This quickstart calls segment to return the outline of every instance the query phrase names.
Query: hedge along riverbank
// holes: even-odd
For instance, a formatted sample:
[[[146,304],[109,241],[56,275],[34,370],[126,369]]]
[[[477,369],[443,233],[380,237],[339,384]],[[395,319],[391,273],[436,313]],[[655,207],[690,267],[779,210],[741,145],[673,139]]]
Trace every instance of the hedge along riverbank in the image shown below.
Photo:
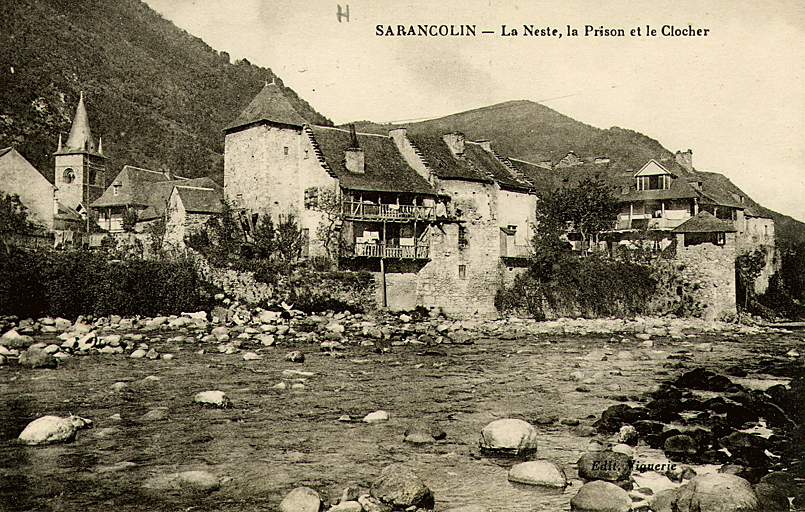
[[[14,248],[9,252],[0,252],[0,314],[24,317],[55,316],[74,318],[80,315],[104,316],[114,314],[123,316],[173,314],[210,308],[215,290],[201,280],[192,264],[184,260],[170,261],[154,261],[137,259],[121,260],[109,260],[107,255],[84,251],[42,251]]]
[[[549,270],[532,268],[515,278],[513,284],[496,295],[495,304],[499,311],[526,314],[538,320],[572,317],[598,318],[603,317],[627,317],[650,314],[655,300],[659,282],[652,267],[636,263],[608,259],[594,254],[586,258],[568,257],[560,258],[551,265]]]

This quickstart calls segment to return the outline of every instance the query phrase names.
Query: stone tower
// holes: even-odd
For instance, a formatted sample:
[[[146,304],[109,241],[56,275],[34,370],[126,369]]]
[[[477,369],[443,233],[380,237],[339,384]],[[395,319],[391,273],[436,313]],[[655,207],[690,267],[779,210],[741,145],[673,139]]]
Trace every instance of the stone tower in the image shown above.
[[[226,198],[237,208],[262,214],[269,213],[276,219],[280,215],[300,209],[302,196],[300,174],[303,166],[317,161],[304,133],[304,126],[308,123],[294,108],[279,86],[273,81],[266,84],[232,124],[225,128],[224,191]]]
[[[62,144],[61,134],[55,155],[55,174],[54,178],[55,192],[55,200],[60,204],[73,209],[83,214],[88,209],[88,205],[102,194],[106,187],[107,157],[103,154],[102,141],[96,142],[91,132],[82,91],[66,144]]]

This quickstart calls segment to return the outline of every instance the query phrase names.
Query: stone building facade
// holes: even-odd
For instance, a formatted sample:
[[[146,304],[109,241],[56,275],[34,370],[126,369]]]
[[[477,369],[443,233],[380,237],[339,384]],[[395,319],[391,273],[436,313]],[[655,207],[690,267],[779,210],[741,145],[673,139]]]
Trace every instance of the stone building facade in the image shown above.
[[[571,152],[555,162],[534,163],[498,155],[489,141],[470,141],[457,132],[429,136],[394,127],[386,136],[312,124],[296,112],[276,83],[267,84],[225,132],[224,196],[247,218],[256,222],[260,215],[296,215],[308,240],[306,256],[326,255],[332,242],[322,238],[322,225],[329,222],[337,234],[341,267],[371,271],[377,276],[378,302],[393,309],[410,309],[416,306],[434,307],[456,316],[495,315],[494,295],[527,266],[538,195],[593,175],[602,177],[616,189],[622,208],[615,228],[595,242],[596,248],[612,251],[650,241],[658,251],[681,244],[676,260],[696,272],[703,299],[710,304],[707,315],[724,316],[735,312],[735,256],[760,245],[771,248],[774,244],[773,221],[750,208],[743,193],[721,175],[699,172],[693,166],[692,151],[678,152],[671,161],[651,160],[638,170],[623,169],[606,157],[586,158]],[[698,226],[722,231],[709,235],[674,231],[690,221],[686,229]]]

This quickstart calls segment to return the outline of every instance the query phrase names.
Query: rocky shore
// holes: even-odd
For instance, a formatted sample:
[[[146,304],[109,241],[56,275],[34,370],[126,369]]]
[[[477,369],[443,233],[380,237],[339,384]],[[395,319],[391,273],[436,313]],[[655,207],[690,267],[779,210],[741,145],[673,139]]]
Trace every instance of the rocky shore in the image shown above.
[[[802,416],[801,335],[777,328],[670,318],[535,321],[513,318],[492,321],[450,320],[438,315],[324,313],[310,316],[283,305],[267,311],[222,300],[213,311],[152,318],[1,319],[0,367],[14,372],[47,369],[63,372],[100,356],[98,364],[155,365],[150,376],[109,382],[107,392],[122,404],[141,393],[158,392],[168,368],[178,371],[185,360],[197,373],[206,359],[215,368],[223,361],[238,361],[242,383],[253,375],[271,401],[289,392],[288,401],[323,405],[330,400],[316,394],[323,367],[345,365],[353,382],[362,382],[359,369],[369,364],[388,364],[390,357],[413,357],[398,361],[414,380],[428,377],[413,389],[424,389],[452,364],[467,364],[460,375],[469,382],[479,360],[506,346],[500,356],[532,365],[545,356],[542,372],[555,381],[560,405],[543,404],[541,414],[523,416],[523,405],[502,407],[511,414],[478,424],[479,418],[454,426],[456,412],[427,415],[418,420],[401,418],[398,407],[369,398],[361,414],[343,402],[326,427],[322,422],[307,422],[307,429],[336,429],[361,424],[394,430],[409,456],[370,458],[375,469],[358,483],[348,480],[296,485],[273,502],[284,512],[330,511],[521,510],[520,505],[505,503],[496,509],[483,501],[450,499],[443,475],[438,476],[416,461],[434,450],[443,457],[465,457],[505,471],[498,482],[483,483],[487,486],[536,489],[548,508],[581,511],[704,512],[797,510],[802,504]],[[127,420],[118,413],[103,418],[78,408],[69,415],[38,414],[12,434],[28,450],[116,438]],[[134,420],[136,425],[160,425],[177,418],[177,408],[210,420],[220,413],[241,416],[255,405],[237,386],[212,386],[204,390],[194,386],[170,400],[158,399]],[[166,492],[183,500],[238,488],[240,477],[211,465],[182,465],[145,474],[140,489],[150,497]],[[733,364],[714,372],[697,364],[720,358],[725,345],[736,346],[741,339],[791,339],[764,372],[783,376],[773,384],[753,382],[747,365]],[[453,378],[450,397],[438,398],[439,408],[463,410],[464,395],[478,388]],[[94,471],[105,475],[135,471],[140,463],[128,459],[97,466]],[[576,410],[578,404],[601,407],[596,415],[546,413],[551,406]],[[395,384],[376,374],[364,389],[384,396]],[[527,375],[503,366],[490,375],[506,383]],[[627,380],[648,372],[654,375],[634,386]],[[534,386],[520,381],[513,397]],[[460,363],[461,354],[472,354],[475,362]],[[563,350],[562,340],[575,340]],[[4,392],[14,393],[13,382]]]

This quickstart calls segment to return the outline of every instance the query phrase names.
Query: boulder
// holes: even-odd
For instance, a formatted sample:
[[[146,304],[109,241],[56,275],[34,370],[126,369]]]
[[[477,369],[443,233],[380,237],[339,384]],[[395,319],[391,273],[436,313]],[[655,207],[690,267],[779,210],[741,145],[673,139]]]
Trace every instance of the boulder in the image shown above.
[[[51,354],[39,348],[31,347],[26,351],[21,353],[18,360],[19,364],[26,367],[34,369],[43,368],[56,368],[58,363],[57,359]]]
[[[684,434],[669,436],[664,443],[663,449],[666,456],[667,457],[672,460],[680,460],[685,461],[696,455],[698,449],[698,445],[695,439],[688,435]]]
[[[378,410],[368,414],[363,418],[363,422],[368,423],[377,423],[384,422],[389,420],[389,416],[388,412],[382,410]]]
[[[303,352],[299,351],[292,351],[285,355],[285,358],[288,362],[301,363],[305,361],[305,356]]]
[[[23,349],[31,345],[34,341],[31,336],[20,334],[15,330],[11,329],[0,336],[0,345],[3,345],[9,348]]]
[[[136,349],[131,353],[129,357],[135,359],[141,359],[145,357],[147,353],[145,350],[141,349]]]
[[[631,473],[633,462],[632,457],[623,453],[608,451],[598,451],[594,452],[588,452],[582,455],[577,464],[579,477],[587,481],[600,480],[612,482],[621,481],[627,479]]]
[[[481,433],[479,443],[481,451],[490,454],[513,455],[518,456],[535,454],[537,450],[537,431],[531,424],[519,419],[506,418],[493,421],[484,427]]]
[[[359,501],[353,500],[349,500],[347,501],[343,501],[340,503],[329,508],[327,512],[363,512],[363,508]]]
[[[674,506],[678,498],[678,491],[675,487],[670,489],[665,489],[660,491],[650,499],[650,505],[652,512],[675,512]]]
[[[297,487],[287,494],[280,504],[280,512],[319,512],[322,504],[319,494],[314,490],[308,487]]]
[[[581,487],[576,495],[572,498],[570,503],[572,512],[629,512],[632,508],[632,501],[627,492],[616,485],[605,481],[593,481],[585,484]]]
[[[558,466],[552,462],[541,460],[531,461],[518,464],[512,467],[508,474],[508,480],[512,482],[529,485],[557,488],[563,488],[567,486],[567,478],[563,470]]]
[[[224,392],[216,390],[209,391],[198,392],[194,397],[194,402],[206,406],[221,408],[229,407],[231,403],[229,399]]]
[[[431,491],[424,483],[412,470],[401,464],[393,464],[383,469],[380,476],[372,483],[370,491],[371,496],[395,508],[417,507],[421,508],[432,509],[434,505],[434,499]]]
[[[404,441],[414,444],[422,444],[431,443],[437,440],[443,439],[447,436],[442,428],[436,422],[425,419],[418,419],[411,423],[406,429],[404,433]]]
[[[29,445],[38,445],[72,441],[78,430],[92,425],[92,421],[87,419],[76,416],[63,417],[53,416],[45,416],[37,419],[28,424],[18,438],[21,443]]]
[[[749,482],[737,476],[723,473],[711,473],[698,476],[678,489],[679,495],[675,507],[677,512],[761,512],[758,499]]]
[[[758,510],[765,512],[789,512],[790,507],[787,493],[781,488],[768,483],[761,482],[756,485],[754,489],[756,495],[758,499],[759,506]]]
[[[185,472],[172,473],[154,476],[146,480],[144,484],[144,488],[157,491],[175,493],[189,494],[208,493],[217,490],[220,486],[220,482],[218,478],[212,474],[206,471],[183,471]]]

